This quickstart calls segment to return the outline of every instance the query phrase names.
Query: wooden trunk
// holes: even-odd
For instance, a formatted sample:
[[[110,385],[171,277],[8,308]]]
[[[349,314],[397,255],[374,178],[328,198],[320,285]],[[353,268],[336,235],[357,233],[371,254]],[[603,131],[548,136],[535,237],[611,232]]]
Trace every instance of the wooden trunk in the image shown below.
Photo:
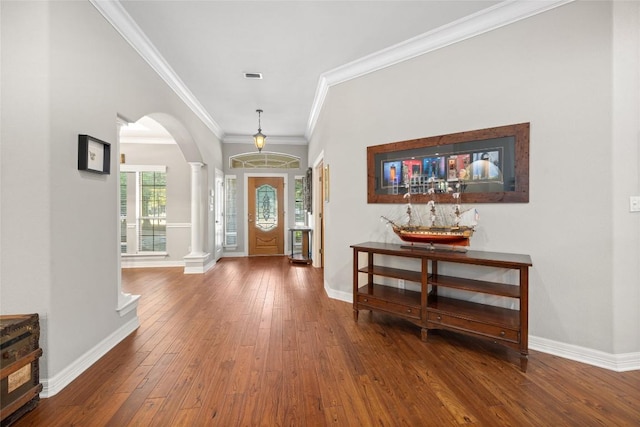
[[[39,381],[39,358],[42,354],[42,350],[39,346],[40,331],[38,314],[29,314],[27,315],[12,315],[0,316],[0,406],[0,425],[4,427],[12,424],[23,415],[37,406],[42,386]]]

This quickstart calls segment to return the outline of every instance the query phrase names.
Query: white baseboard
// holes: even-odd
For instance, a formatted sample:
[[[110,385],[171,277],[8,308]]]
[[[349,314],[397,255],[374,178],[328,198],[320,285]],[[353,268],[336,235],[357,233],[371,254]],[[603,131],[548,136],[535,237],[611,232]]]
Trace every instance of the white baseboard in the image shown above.
[[[165,267],[185,267],[185,262],[180,260],[161,260],[161,261],[149,259],[130,259],[128,260],[122,259],[121,264],[121,268],[142,268]]]
[[[338,300],[349,303],[353,303],[353,293],[351,292],[338,291],[330,287],[325,280],[324,285],[325,291],[330,298]]]
[[[139,327],[139,318],[136,316],[75,361],[52,378],[41,379],[44,388],[40,394],[40,398],[48,398],[58,393],[114,347],[128,336]]]
[[[224,252],[222,256],[223,258],[226,257],[246,257],[247,255],[243,252]]]
[[[210,260],[207,264],[203,265],[195,265],[192,263],[185,262],[184,273],[185,275],[190,274],[188,275],[195,274],[204,274],[216,265],[216,260]]]
[[[204,269],[204,273],[205,273],[211,269],[217,264],[217,260],[213,259],[212,259],[205,265]]]
[[[576,361],[618,372],[622,372],[636,370],[640,370],[640,352],[634,353],[612,354],[592,349],[533,336],[529,335],[529,348],[538,351]]]
[[[640,353],[613,354],[565,343],[555,341],[529,335],[529,349],[534,350],[568,359],[619,372],[636,370],[640,370]],[[338,291],[330,287],[325,280],[324,285],[325,291],[330,298],[349,303],[353,303],[353,296],[351,292]]]
[[[186,266],[186,262],[182,260],[163,260],[161,261],[149,259],[131,259],[126,261],[122,260],[121,268],[125,269],[130,268],[147,268],[170,267],[178,267],[185,268],[185,274],[203,274],[215,266],[216,262],[215,260],[210,260],[203,268],[191,269]]]

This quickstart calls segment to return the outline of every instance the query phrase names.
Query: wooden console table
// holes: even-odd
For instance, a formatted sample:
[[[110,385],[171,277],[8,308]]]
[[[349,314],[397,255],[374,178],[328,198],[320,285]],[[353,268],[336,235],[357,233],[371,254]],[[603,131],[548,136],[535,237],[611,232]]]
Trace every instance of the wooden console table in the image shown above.
[[[358,320],[359,309],[378,310],[404,318],[421,327],[421,339],[426,342],[429,329],[445,329],[487,339],[519,351],[522,371],[526,371],[528,352],[528,269],[532,264],[529,255],[474,251],[461,252],[432,250],[396,244],[367,242],[351,246],[353,250],[353,299],[354,321]],[[519,274],[518,285],[440,275],[437,268],[444,263],[476,265],[485,267],[517,270]],[[512,298],[519,301],[519,310],[510,309],[438,295],[438,288],[460,289],[466,293],[477,293]],[[419,260],[421,269],[411,270],[381,266],[379,256],[410,258]],[[384,277],[420,283],[420,291],[413,291],[376,283],[376,278]],[[360,253],[367,253],[367,264],[360,268]],[[364,285],[359,284],[362,273],[368,277]]]

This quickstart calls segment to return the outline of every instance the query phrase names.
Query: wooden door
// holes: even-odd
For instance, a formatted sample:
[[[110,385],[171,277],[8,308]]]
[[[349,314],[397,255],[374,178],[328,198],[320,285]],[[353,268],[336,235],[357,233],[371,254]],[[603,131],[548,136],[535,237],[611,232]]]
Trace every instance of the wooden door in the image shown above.
[[[284,254],[284,177],[248,177],[248,225],[249,255],[279,255]]]

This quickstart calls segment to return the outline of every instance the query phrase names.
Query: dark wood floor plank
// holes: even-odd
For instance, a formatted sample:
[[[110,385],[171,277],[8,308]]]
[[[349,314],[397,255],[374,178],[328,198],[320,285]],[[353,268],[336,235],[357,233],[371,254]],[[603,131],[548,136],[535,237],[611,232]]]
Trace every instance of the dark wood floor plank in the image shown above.
[[[284,419],[283,385],[282,371],[267,370],[264,374],[264,380],[262,383],[262,392],[260,395],[258,404],[256,406],[256,410],[252,415],[252,419],[250,425],[255,425],[274,426],[283,425]]]
[[[385,422],[380,424],[375,420],[382,420],[387,419],[388,414],[378,410],[373,411],[378,400],[372,400],[367,398],[363,398],[358,382],[358,378],[353,375],[344,355],[339,347],[335,346],[327,346],[326,349],[328,358],[331,362],[331,367],[338,385],[338,390],[342,404],[350,415],[354,425],[392,425]]]
[[[281,308],[273,308],[272,315],[269,338],[269,344],[267,352],[266,367],[267,372],[275,371],[281,373],[283,368],[283,335],[284,323]]]
[[[306,420],[304,406],[304,393],[301,373],[302,367],[296,350],[283,350],[283,401],[285,404],[283,410],[284,425],[297,426],[307,425]]]
[[[246,393],[249,387],[251,379],[251,367],[255,352],[255,347],[251,346],[239,346],[234,357],[234,365],[231,374],[231,381],[227,390],[227,394]]]
[[[125,425],[132,427],[146,427],[152,425],[152,421],[158,411],[162,405],[165,399],[163,398],[157,398],[155,399],[148,399],[144,401],[140,408],[135,414],[131,421]]]
[[[322,399],[322,407],[325,408],[338,406],[342,406],[342,402],[339,390],[339,385],[332,369],[332,364],[325,348],[318,350],[318,354],[313,367],[317,373],[320,391]]]
[[[491,426],[590,425],[640,426],[640,371],[617,373],[531,350],[527,373],[519,371],[519,354],[489,342],[444,331],[431,334],[426,342],[420,341],[420,329],[410,322],[380,313],[361,312],[357,323],[353,319],[351,304],[327,298],[321,269],[290,264],[286,257],[225,258],[204,275],[184,275],[182,268],[123,269],[123,291],[141,296],[138,311],[141,326],[57,395],[41,401],[37,408],[20,419],[15,426],[256,426],[293,425],[316,426],[431,426],[486,425]]]
[[[146,402],[150,401],[155,403],[164,402],[164,398],[160,399],[148,399],[149,395],[157,384],[163,377],[168,367],[175,358],[175,354],[167,354],[158,360],[157,364],[152,366],[144,378],[132,392],[128,393],[127,398],[114,414],[109,422],[115,425],[125,425],[135,419],[140,410],[147,410],[143,406]],[[153,407],[154,414],[161,408]]]

